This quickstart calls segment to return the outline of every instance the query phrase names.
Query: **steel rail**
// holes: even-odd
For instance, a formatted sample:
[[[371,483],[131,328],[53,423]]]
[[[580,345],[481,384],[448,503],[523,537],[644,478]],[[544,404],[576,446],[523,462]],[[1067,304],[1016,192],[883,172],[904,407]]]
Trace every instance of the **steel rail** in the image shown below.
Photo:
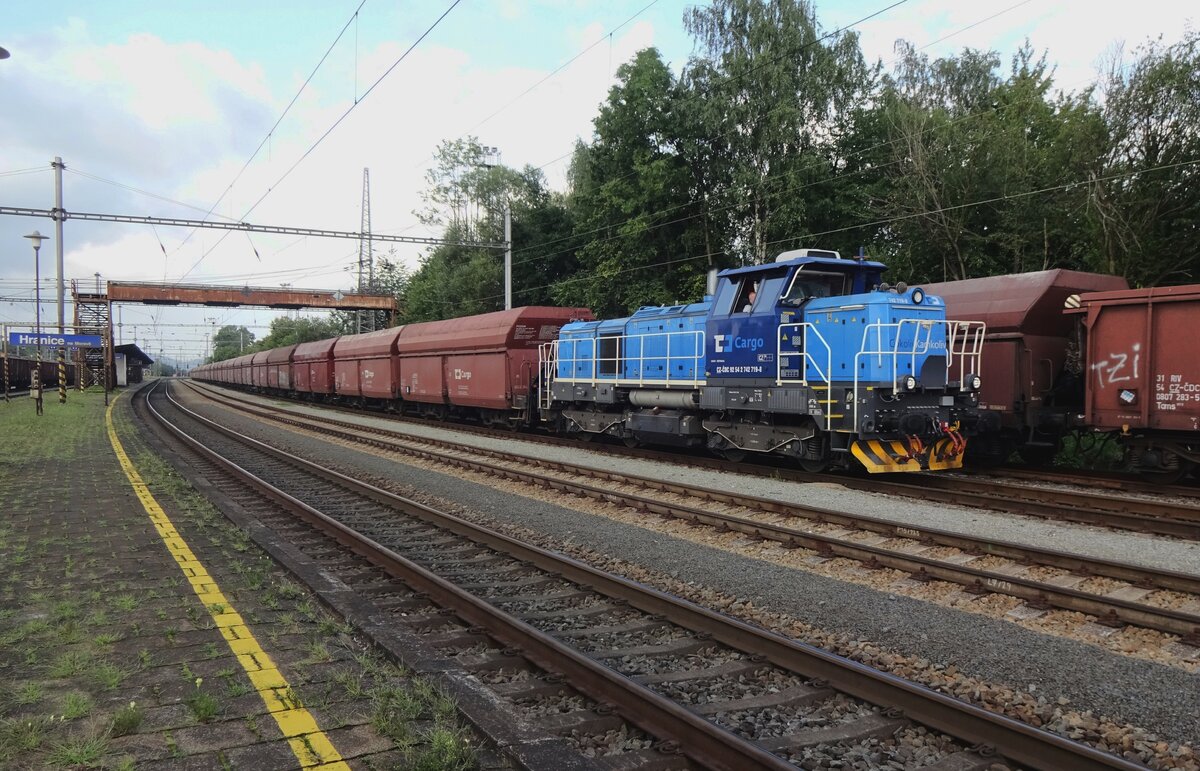
[[[961,476],[944,476],[933,474],[914,479],[886,480],[892,489],[918,487],[926,489],[931,485],[941,490],[948,490],[957,495],[967,492],[993,499],[1002,498],[1022,503],[1047,504],[1056,507],[1067,505],[1074,511],[1135,516],[1156,522],[1169,517],[1200,524],[1200,507],[1190,504],[1125,496],[1114,496],[1102,493],[1017,484],[1007,481]]]
[[[755,462],[732,464],[727,460],[690,453],[643,448],[629,448],[622,445],[591,443],[588,447],[595,451],[760,477],[769,477],[801,483],[823,482],[863,491],[914,498],[961,506],[976,507],[1054,520],[1063,520],[1200,541],[1200,507],[1182,506],[1168,502],[1146,502],[1158,515],[1134,513],[1117,510],[1122,502],[1130,499],[1096,496],[1092,501],[1093,508],[1053,502],[1055,491],[1049,490],[1039,494],[1051,501],[1006,497],[1006,491],[1036,490],[1026,486],[995,483],[992,493],[968,489],[984,483],[962,475],[949,476],[931,472],[921,474],[911,482],[842,474],[813,473],[771,464],[777,459],[763,458]],[[557,446],[580,447],[580,440],[533,432],[521,433],[522,440]],[[511,437],[513,432],[457,423],[451,427],[455,430],[499,438]],[[388,413],[389,419],[423,425],[429,421]],[[324,403],[325,408],[360,414],[362,410]],[[227,388],[238,388],[228,384],[219,384]]]
[[[1040,468],[1017,466],[1002,466],[994,468],[975,470],[971,475],[996,476],[1013,479],[1083,486],[1123,492],[1145,493],[1160,496],[1169,496],[1195,499],[1200,497],[1200,486],[1184,484],[1162,484],[1142,479],[1133,474],[1118,472],[1103,472],[1091,470],[1062,468]]]
[[[233,431],[187,409],[172,400],[181,411],[222,434],[385,505],[389,505],[469,539],[620,600],[647,613],[655,614],[745,652],[761,656],[782,668],[827,681],[834,688],[874,704],[901,710],[909,719],[972,744],[988,748],[1017,763],[1039,769],[1145,769],[1141,765],[967,703],[912,682],[760,628],[620,576],[610,574],[579,561],[521,541],[355,479]],[[739,758],[732,768],[747,768],[746,759]],[[680,748],[686,752],[696,750],[685,745]]]
[[[621,716],[660,739],[676,742],[681,752],[703,767],[733,771],[750,768],[782,770],[796,768],[785,760],[707,720],[492,605],[286,493],[214,451],[171,423],[149,401],[147,392],[147,406],[156,419],[184,443],[256,490],[300,515],[306,522],[356,553],[361,554],[439,605],[453,609],[466,624],[481,626],[505,645],[521,649],[521,654],[543,669],[563,675],[575,688],[601,704],[613,704]],[[218,424],[185,408],[165,393],[175,408],[208,428],[266,454],[302,468],[358,494],[444,527],[454,519],[453,532],[469,537],[476,527],[419,503],[389,493],[270,446]],[[565,569],[566,558],[549,560],[554,569]]]
[[[788,546],[808,548],[823,556],[845,557],[866,563],[869,567],[901,570],[921,581],[937,579],[959,584],[974,592],[993,592],[1018,597],[1036,608],[1054,607],[1089,614],[1110,625],[1130,624],[1173,634],[1192,644],[1200,644],[1200,615],[1087,592],[1068,587],[847,540],[841,538],[672,503],[418,447],[393,439],[377,439],[359,434],[360,425],[320,417],[324,434],[474,471],[622,505],[657,514],[742,533]],[[566,473],[711,500],[913,540],[942,545],[1127,581],[1142,587],[1152,587],[1200,595],[1200,576],[1149,568],[1002,541],[989,541],[938,529],[897,524],[886,519],[776,501],[765,498],[591,468],[518,454],[464,446],[449,441],[409,436],[408,441],[439,446],[520,465],[529,465]],[[275,412],[301,417],[301,413],[279,408],[257,408],[220,396],[207,396],[246,413],[311,430],[311,421],[279,417]]]

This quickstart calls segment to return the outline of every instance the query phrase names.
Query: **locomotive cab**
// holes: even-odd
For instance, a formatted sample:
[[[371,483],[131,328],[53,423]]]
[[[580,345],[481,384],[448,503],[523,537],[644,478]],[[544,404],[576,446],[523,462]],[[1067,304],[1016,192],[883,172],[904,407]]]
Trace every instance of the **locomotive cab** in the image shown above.
[[[847,464],[852,456],[872,472],[959,467],[964,443],[959,428],[966,418],[975,419],[975,392],[979,386],[977,359],[982,340],[980,330],[947,323],[940,299],[901,285],[894,289],[880,282],[886,266],[866,259],[841,259],[836,253],[801,251],[782,254],[774,264],[724,271],[708,323],[708,355],[702,405],[724,411],[720,417],[705,421],[715,450],[727,453],[745,449],[794,455],[810,470]],[[952,382],[948,379],[952,359],[959,365],[954,371],[969,373]]]

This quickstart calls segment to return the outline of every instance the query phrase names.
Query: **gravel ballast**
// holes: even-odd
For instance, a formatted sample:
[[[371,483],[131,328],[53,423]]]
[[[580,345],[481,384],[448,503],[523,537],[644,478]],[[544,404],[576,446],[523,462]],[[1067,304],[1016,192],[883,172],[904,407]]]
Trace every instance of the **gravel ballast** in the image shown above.
[[[260,439],[271,438],[317,460],[360,469],[365,473],[413,487],[425,494],[452,500],[472,511],[539,532],[566,543],[580,545],[751,601],[756,606],[792,615],[822,629],[880,643],[896,651],[955,666],[966,674],[1017,688],[1069,699],[1072,707],[1149,728],[1165,739],[1194,743],[1200,739],[1200,677],[1172,668],[1122,657],[1076,641],[1039,634],[1007,623],[771,564],[535,500],[512,495],[441,473],[416,468],[300,435],[271,429],[241,414],[206,405],[198,410]],[[1061,540],[1034,537],[1028,531],[1037,524],[1066,533],[1081,544],[1140,544],[1141,550],[1156,549],[1155,565],[1170,564],[1163,547],[1178,546],[1200,553],[1198,546],[1142,536],[1020,520],[1008,516],[891,499],[825,485],[806,485],[673,467],[671,478],[712,486],[731,485],[760,495],[801,496],[804,502],[952,528],[934,519],[934,514],[987,525],[987,532],[1009,539],[1074,548]],[[662,464],[608,457],[591,452],[541,446],[514,440],[513,451],[583,462],[617,468],[644,474],[664,474]],[[435,429],[366,416],[362,419],[413,433]],[[1013,534],[998,532],[1004,518]],[[500,441],[471,437],[480,445]],[[1132,560],[1134,555],[1121,552],[1117,557]]]
[[[875,494],[826,483],[801,483],[678,465],[669,467],[671,481],[720,489],[734,489],[747,494],[789,502],[876,517],[903,524],[939,528],[963,534],[1070,552],[1080,555],[1178,571],[1200,576],[1200,543],[1071,523],[1059,523],[1038,518]],[[562,447],[521,440],[517,433],[510,439],[498,439],[460,431],[442,425],[402,422],[372,413],[334,412],[318,406],[235,393],[236,398],[247,398],[265,404],[282,405],[292,410],[398,431],[420,437],[458,441],[479,447],[644,476],[663,476],[664,463],[619,456],[580,447]]]

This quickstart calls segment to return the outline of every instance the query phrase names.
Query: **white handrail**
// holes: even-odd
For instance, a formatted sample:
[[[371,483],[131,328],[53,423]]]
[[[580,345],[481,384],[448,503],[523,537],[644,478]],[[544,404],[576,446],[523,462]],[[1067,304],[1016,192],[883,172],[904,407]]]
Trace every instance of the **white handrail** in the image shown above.
[[[628,385],[703,385],[704,335],[703,330],[692,330],[631,335],[609,335],[581,338],[567,338],[554,341],[552,379],[564,382],[585,382],[594,386],[604,383]],[[670,366],[673,360],[692,359],[692,378],[673,377]],[[664,376],[660,378],[647,378],[646,361],[664,361]],[[647,355],[646,349],[648,341],[665,337],[666,351]],[[679,340],[690,337],[693,346],[691,354],[672,354],[673,348],[679,347]],[[622,377],[622,364],[635,361],[638,368],[638,376],[634,378]],[[602,341],[615,341],[616,356],[599,356]],[[575,377],[576,364],[586,362],[590,364],[590,377]],[[589,341],[593,347],[591,356],[581,356],[578,352],[579,346]],[[563,362],[569,365],[570,377],[559,377],[556,371]],[[597,372],[598,363],[612,363],[612,373],[606,374]],[[561,358],[563,342],[571,344],[571,357]],[[636,343],[637,357],[627,355]]]
[[[558,339],[538,345],[539,369],[541,373],[539,399],[540,405],[543,410],[547,410],[552,406],[553,398],[551,388],[554,378],[557,359],[558,345]]]
[[[934,328],[944,326],[945,374],[947,383],[957,359],[960,375],[966,377],[968,362],[972,373],[978,374],[986,328],[985,322],[942,319],[902,319],[896,322],[874,322],[864,328],[860,350],[855,354],[853,387],[854,403],[854,426],[857,431],[859,423],[859,385],[860,361],[863,356],[878,356],[878,365],[883,366],[884,357],[891,357],[891,384],[898,382],[900,357],[908,357],[912,374],[917,377],[916,362],[917,358],[928,354],[934,343]],[[905,325],[915,326],[910,347],[902,351],[901,344]],[[892,330],[896,333],[890,350],[885,350],[883,335],[885,329]],[[876,349],[867,348],[871,332],[875,333]],[[927,332],[922,339],[922,329]]]

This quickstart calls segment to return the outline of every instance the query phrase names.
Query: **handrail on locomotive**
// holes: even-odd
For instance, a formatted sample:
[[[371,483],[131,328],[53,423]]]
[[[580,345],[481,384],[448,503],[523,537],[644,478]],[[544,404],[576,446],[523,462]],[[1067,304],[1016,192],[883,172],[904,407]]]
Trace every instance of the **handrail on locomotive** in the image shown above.
[[[877,356],[876,364],[884,367],[885,357],[891,357],[892,384],[899,384],[902,357],[909,357],[909,370],[915,372],[917,357],[925,355],[938,344],[934,342],[934,329],[944,326],[946,359],[945,379],[948,384],[957,362],[960,378],[980,371],[983,344],[986,333],[986,323],[977,321],[918,319],[902,319],[897,322],[874,322],[864,327],[862,341],[854,360],[853,394],[854,398],[854,426],[859,425],[860,361],[863,356]],[[914,326],[911,348],[900,350],[905,325]],[[890,336],[891,350],[884,349],[884,330],[894,330],[894,337]],[[868,349],[869,339],[873,331],[876,349]],[[922,338],[922,329],[926,334]]]

